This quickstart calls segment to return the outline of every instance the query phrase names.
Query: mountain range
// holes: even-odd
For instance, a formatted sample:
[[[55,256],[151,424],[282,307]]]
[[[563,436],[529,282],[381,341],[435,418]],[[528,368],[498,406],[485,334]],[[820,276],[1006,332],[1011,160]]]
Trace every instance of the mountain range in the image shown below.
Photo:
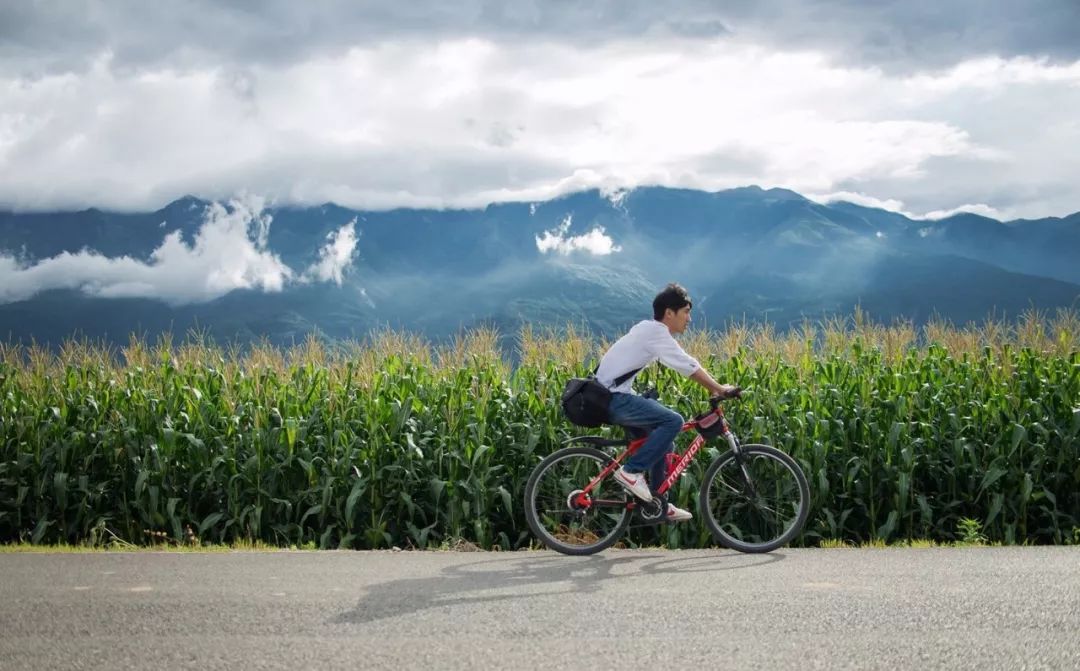
[[[186,278],[178,288],[164,279],[166,253],[184,252],[186,259],[211,258],[215,248],[206,228],[232,209],[187,196],[151,213],[117,213],[91,209],[74,212],[0,212],[0,292],[0,339],[56,344],[73,335],[125,344],[132,332],[152,339],[165,330],[178,336],[196,327],[220,342],[299,342],[313,332],[326,339],[359,338],[380,327],[406,329],[439,341],[476,325],[491,325],[512,336],[522,324],[560,327],[570,321],[609,338],[651,313],[651,297],[668,281],[686,285],[695,301],[694,324],[718,328],[731,321],[770,322],[782,329],[805,320],[848,314],[859,304],[876,321],[908,319],[920,324],[937,315],[958,324],[994,316],[1012,318],[1027,310],[1076,306],[1080,293],[1080,212],[1065,217],[1003,222],[969,213],[931,221],[845,202],[821,204],[788,190],[747,187],[717,192],[643,187],[611,194],[587,190],[544,202],[495,204],[474,210],[435,209],[353,210],[333,205],[268,207],[245,224],[250,245],[237,253],[258,254],[259,268],[287,268],[280,287],[237,278],[234,288],[207,293],[195,286],[204,278]],[[314,279],[302,272],[324,260],[336,234],[338,244],[356,240],[339,272]],[[338,235],[349,226],[353,239]]]

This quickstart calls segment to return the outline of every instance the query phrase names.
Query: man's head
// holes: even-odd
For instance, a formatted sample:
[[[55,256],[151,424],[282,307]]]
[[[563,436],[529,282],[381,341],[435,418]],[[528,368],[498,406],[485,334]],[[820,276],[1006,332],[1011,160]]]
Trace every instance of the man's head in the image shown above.
[[[676,334],[684,332],[689,324],[692,304],[685,288],[675,283],[671,283],[655,296],[653,304],[654,319],[663,323],[668,327],[672,334]]]

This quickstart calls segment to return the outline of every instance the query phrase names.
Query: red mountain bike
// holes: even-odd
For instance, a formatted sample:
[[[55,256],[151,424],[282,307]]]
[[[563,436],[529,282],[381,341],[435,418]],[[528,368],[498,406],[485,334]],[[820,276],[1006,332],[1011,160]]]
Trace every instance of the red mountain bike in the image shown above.
[[[683,453],[671,455],[666,479],[656,488],[651,503],[636,499],[610,477],[622,462],[639,449],[647,437],[610,439],[599,436],[580,436],[565,440],[563,445],[583,442],[584,446],[563,447],[549,455],[535,468],[525,488],[525,509],[527,521],[534,534],[548,547],[564,554],[583,555],[595,553],[614,545],[626,531],[636,513],[643,525],[666,523],[667,494],[707,440],[723,437],[731,448],[711,462],[699,490],[699,514],[719,544],[732,549],[750,553],[769,552],[790,542],[800,533],[809,515],[810,491],[804,472],[794,459],[775,447],[758,444],[741,445],[730,429],[718,397],[710,398],[710,410],[683,424],[682,432],[695,430],[699,433]],[[625,448],[614,457],[600,448]]]

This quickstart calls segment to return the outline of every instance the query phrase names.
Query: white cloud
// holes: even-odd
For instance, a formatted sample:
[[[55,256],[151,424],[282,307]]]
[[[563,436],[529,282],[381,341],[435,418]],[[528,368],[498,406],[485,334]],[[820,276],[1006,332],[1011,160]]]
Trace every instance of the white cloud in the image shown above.
[[[953,209],[947,210],[932,211],[921,216],[912,218],[926,220],[938,220],[962,213],[971,213],[998,220],[1004,220],[1005,216],[996,209],[984,204],[965,204]]]
[[[909,96],[928,97],[963,91],[969,93],[979,90],[1002,89],[1011,85],[1045,83],[1061,83],[1074,86],[1080,83],[1080,61],[1068,64],[1053,64],[1046,58],[1035,58],[1021,56],[1009,59],[999,57],[981,58],[964,61],[943,72],[915,74],[902,81]]]
[[[738,40],[622,39],[587,47],[525,38],[504,42],[475,38],[367,42],[350,49],[311,54],[283,64],[266,62],[125,68],[103,51],[89,70],[25,78],[0,74],[0,207],[151,209],[187,193],[215,199],[250,190],[284,203],[319,204],[330,201],[353,208],[478,207],[495,202],[544,200],[584,188],[599,188],[610,194],[648,184],[713,190],[750,184],[814,193],[857,192],[885,202],[905,202],[912,211],[939,211],[978,201],[1017,217],[1063,214],[1080,209],[1074,175],[1080,172],[1080,62],[1062,65],[1024,57],[972,60],[933,74],[890,73],[871,66],[839,65],[820,52],[779,50],[753,44],[744,36]]]
[[[94,297],[130,297],[155,298],[174,305],[210,301],[237,289],[251,289],[277,293],[296,278],[296,273],[266,248],[272,218],[262,212],[263,201],[252,196],[231,201],[227,207],[216,202],[207,208],[204,221],[190,246],[182,239],[180,231],[169,232],[147,261],[127,257],[109,258],[88,249],[75,253],[64,252],[54,257],[34,262],[0,254],[0,304],[26,299],[42,291],[54,289],[75,289]],[[320,261],[309,270],[314,279],[340,282],[342,270],[351,259],[356,237],[350,224],[337,232],[322,252]]]
[[[553,251],[561,255],[568,255],[576,251],[583,251],[598,256],[604,256],[621,251],[621,247],[614,244],[612,238],[605,234],[603,227],[597,226],[585,234],[567,237],[572,221],[572,215],[568,215],[555,230],[545,231],[543,237],[535,236],[537,248],[543,254]]]
[[[906,210],[903,202],[895,199],[882,200],[863,194],[852,192],[837,192],[835,193],[805,196],[809,199],[822,204],[827,204],[835,202],[848,202],[859,205],[886,210],[900,214],[912,220],[934,220],[943,219],[961,213],[972,213],[1003,221],[1012,217],[1007,213],[985,204],[966,204],[947,210],[937,210],[922,214],[914,213]]]
[[[821,204],[828,204],[836,202],[847,202],[862,206],[886,210],[909,216],[904,210],[902,201],[892,199],[880,199],[856,192],[842,191],[825,194],[802,194],[808,199]]]
[[[356,217],[350,223],[327,235],[328,243],[320,249],[318,262],[310,266],[303,276],[305,281],[316,280],[327,282],[332,281],[339,286],[342,284],[344,270],[351,265],[354,257],[357,243],[357,234],[355,229]]]
[[[602,193],[611,203],[613,207],[626,213],[625,203],[625,199],[629,192],[629,189],[623,188],[617,188],[613,189],[602,189]]]

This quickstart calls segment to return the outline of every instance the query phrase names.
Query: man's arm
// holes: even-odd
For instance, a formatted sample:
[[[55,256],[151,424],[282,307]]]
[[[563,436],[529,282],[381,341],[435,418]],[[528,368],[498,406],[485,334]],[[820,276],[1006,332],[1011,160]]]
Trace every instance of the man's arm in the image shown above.
[[[694,380],[709,390],[711,395],[729,396],[737,387],[731,385],[721,385],[715,381],[698,361],[686,353],[673,337],[665,330],[661,330],[653,338],[649,344],[650,348],[661,361],[665,365],[676,370]]]
[[[727,396],[736,388],[732,385],[721,385],[714,380],[704,367],[699,367],[694,373],[690,375],[690,379],[694,380],[709,390],[710,395],[714,395]]]

